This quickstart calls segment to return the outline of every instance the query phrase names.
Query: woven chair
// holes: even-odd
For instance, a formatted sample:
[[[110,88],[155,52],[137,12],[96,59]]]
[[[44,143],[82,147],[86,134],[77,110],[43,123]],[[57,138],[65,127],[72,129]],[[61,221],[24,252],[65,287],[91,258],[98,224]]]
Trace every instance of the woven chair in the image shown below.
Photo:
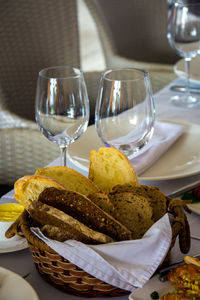
[[[47,164],[59,156],[59,151],[58,146],[50,142],[41,134],[35,121],[35,112],[34,105],[38,71],[46,67],[56,65],[71,65],[80,68],[80,55],[77,4],[76,0],[21,0],[20,4],[16,1],[12,0],[8,1],[0,0],[1,9],[0,12],[0,21],[1,25],[0,38],[1,43],[0,52],[0,184],[12,185],[16,179],[26,174],[30,174],[34,173],[36,169]],[[100,73],[85,74],[87,85],[97,84]],[[90,111],[94,111],[94,103]]]
[[[152,86],[154,93],[164,87],[176,77],[173,71],[173,65],[179,58],[169,44],[167,38],[167,20],[168,6],[166,0],[122,0],[84,0],[96,24],[100,40],[102,45],[107,68],[132,67],[144,68],[150,72]]]
[[[16,1],[12,0],[8,1],[0,0],[1,9],[0,12],[0,21],[1,25],[0,38],[1,43],[0,52],[0,184],[7,184],[12,185],[16,179],[26,174],[30,174],[34,173],[36,169],[47,164],[56,158],[59,154],[58,146],[50,142],[40,133],[37,125],[34,120],[34,108],[36,84],[39,69],[54,65],[72,65],[79,68],[81,67],[80,57],[79,34],[77,11],[77,2],[74,0],[21,0],[20,4]],[[173,75],[172,66],[152,63],[146,63],[120,57],[117,53],[113,37],[102,10],[97,1],[91,0],[84,0],[95,21],[98,30],[104,53],[107,67],[141,67],[150,71],[153,88],[154,92],[161,88],[173,79]],[[101,72],[89,72],[84,74],[89,95],[91,116],[93,119],[97,89]]]

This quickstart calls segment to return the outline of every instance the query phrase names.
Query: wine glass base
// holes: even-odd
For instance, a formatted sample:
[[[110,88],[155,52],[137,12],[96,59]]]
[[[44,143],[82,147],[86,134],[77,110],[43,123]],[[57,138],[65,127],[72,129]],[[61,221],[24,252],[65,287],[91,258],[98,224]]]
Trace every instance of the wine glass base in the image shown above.
[[[133,159],[140,150],[142,148],[148,143],[149,139],[149,138],[147,139],[141,143],[136,146],[136,144],[133,148],[133,146],[129,144],[125,144],[121,145],[119,147],[115,147],[120,151],[125,155],[126,155],[129,160]]]
[[[172,97],[171,96],[170,101],[171,103],[176,106],[181,107],[189,108],[198,106],[199,104],[200,106],[200,97],[188,95],[190,96],[186,97],[185,95],[178,96],[180,95],[177,95]]]

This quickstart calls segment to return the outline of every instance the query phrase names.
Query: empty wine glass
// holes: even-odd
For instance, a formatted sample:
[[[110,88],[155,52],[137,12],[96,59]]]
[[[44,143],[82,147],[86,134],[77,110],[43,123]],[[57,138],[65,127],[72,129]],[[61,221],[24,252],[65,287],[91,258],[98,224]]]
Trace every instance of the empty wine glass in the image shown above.
[[[35,108],[36,120],[39,125],[41,132],[51,141],[59,145],[61,152],[61,157],[62,165],[66,167],[67,146],[72,143],[82,135],[86,131],[89,118],[89,103],[83,74],[79,69],[67,66],[60,66],[58,67],[51,67],[44,69],[39,72],[36,94],[36,101]]]
[[[192,0],[186,2],[182,0],[182,1],[179,0],[174,3],[170,9],[169,15],[168,26],[168,32],[167,36],[170,44],[172,48],[176,50],[179,55],[184,58],[185,64],[186,90],[185,94],[173,96],[171,99],[172,103],[179,106],[191,107],[195,106],[199,103],[199,99],[197,95],[191,95],[189,86],[190,78],[190,63],[191,59],[197,55],[200,48],[200,3],[196,1]]]
[[[113,147],[118,149],[126,155],[131,160],[135,155],[143,146],[147,144],[153,134],[155,117],[155,112],[154,101],[148,72],[140,69],[132,68],[127,69],[108,70],[102,73],[99,88],[95,112],[95,123],[98,135],[107,146]]]

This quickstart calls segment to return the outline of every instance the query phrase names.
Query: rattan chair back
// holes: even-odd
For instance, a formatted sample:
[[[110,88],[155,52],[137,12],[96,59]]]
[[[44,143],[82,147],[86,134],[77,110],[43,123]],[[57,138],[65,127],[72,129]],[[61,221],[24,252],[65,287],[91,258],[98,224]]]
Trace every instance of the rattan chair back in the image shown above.
[[[79,44],[77,9],[77,2],[74,0],[61,0],[57,1],[53,0],[22,0],[18,1],[12,0],[8,1],[0,0],[0,22],[1,26],[0,35],[0,40],[1,44],[0,51],[0,87],[4,96],[0,98],[0,106],[5,109],[19,116],[33,121],[35,117],[34,106],[37,77],[39,71],[43,68],[54,65],[72,65],[76,67],[80,67]]]

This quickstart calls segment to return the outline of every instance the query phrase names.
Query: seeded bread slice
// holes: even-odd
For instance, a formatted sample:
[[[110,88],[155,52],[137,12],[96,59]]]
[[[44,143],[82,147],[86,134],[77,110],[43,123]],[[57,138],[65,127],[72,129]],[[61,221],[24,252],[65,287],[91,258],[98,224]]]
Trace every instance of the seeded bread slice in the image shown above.
[[[148,200],[153,210],[152,220],[155,222],[161,218],[167,211],[167,199],[165,195],[156,187],[152,186],[140,185],[141,186],[125,185],[116,185],[118,186],[114,187],[111,193],[112,195],[124,192],[131,192],[136,195],[140,195],[146,197]]]
[[[90,193],[87,197],[94,203],[98,206],[104,211],[115,218],[115,208],[108,195],[104,193],[100,192],[97,193],[91,194]]]
[[[114,148],[108,148],[100,148],[97,153],[94,149],[90,153],[89,179],[95,183],[99,188],[102,192],[109,193],[112,189],[112,188],[118,184],[128,184],[137,185],[139,184],[137,176],[132,166],[125,155],[118,150]]]
[[[133,193],[129,192],[124,192],[120,193],[116,193],[110,196],[116,209],[120,214],[120,219],[123,224],[129,229],[131,230],[133,237],[133,239],[138,239],[142,237],[147,230],[151,227],[153,223],[152,216],[152,208],[149,203],[149,202],[146,197],[139,195],[134,195]]]
[[[88,194],[93,193],[99,192],[99,188],[91,181],[80,173],[75,170],[74,169],[62,166],[57,166],[53,167],[48,167],[37,169],[35,173],[37,175],[49,177],[63,185],[67,190],[71,190],[82,194],[87,196]]]
[[[82,223],[70,216],[60,210],[48,205],[43,203],[39,201],[32,201],[28,208],[29,213],[33,219],[37,222],[42,225],[53,225],[59,227],[60,229],[70,233],[76,239],[85,243],[95,244],[102,243],[109,243],[114,241],[112,238],[102,233],[97,232],[93,230],[86,226]]]
[[[80,239],[80,235],[77,235],[77,232],[76,234],[70,230],[70,231],[63,228],[57,227],[59,226],[52,225],[46,224],[48,225],[43,225],[40,229],[43,234],[50,239],[56,240],[62,242],[63,242],[70,239],[82,241],[80,242],[85,243],[89,242],[87,236],[85,239],[83,236],[81,240]]]
[[[104,211],[89,199],[85,196],[71,191],[64,190],[60,190],[53,188],[46,188],[40,195],[38,200],[42,202],[57,208],[68,214],[74,218],[95,230],[106,234],[114,239],[118,241],[123,240],[131,239],[132,235],[130,231],[123,225],[111,216]]]

